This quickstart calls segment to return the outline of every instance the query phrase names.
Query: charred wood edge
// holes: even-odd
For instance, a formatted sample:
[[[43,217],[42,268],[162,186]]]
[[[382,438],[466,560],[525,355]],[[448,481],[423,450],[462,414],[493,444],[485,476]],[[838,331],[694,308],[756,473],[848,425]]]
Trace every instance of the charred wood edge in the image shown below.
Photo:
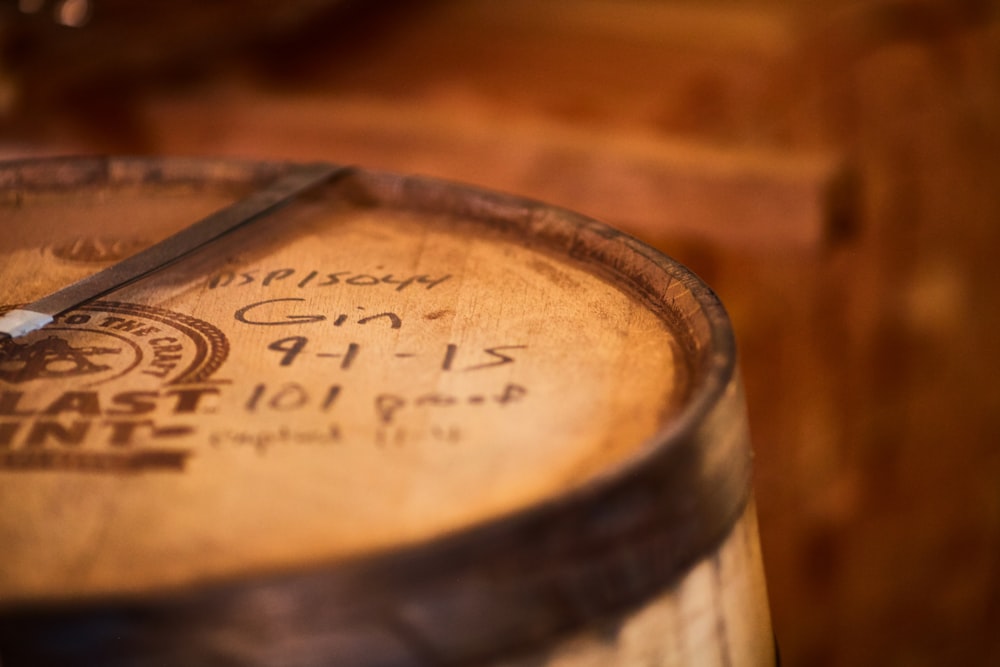
[[[480,224],[537,248],[586,265],[631,292],[675,328],[694,368],[686,406],[629,460],[575,490],[520,511],[423,543],[346,562],[319,564],[301,571],[210,583],[186,590],[57,603],[0,603],[0,650],[6,667],[26,657],[34,664],[181,664],[192,660],[217,664],[276,664],[296,650],[311,658],[351,664],[459,665],[530,647],[636,607],[675,585],[689,568],[720,545],[744,510],[749,499],[751,464],[741,383],[735,369],[735,345],[727,316],[714,294],[686,269],[651,248],[594,220],[537,202],[428,179],[355,170],[325,191],[356,203],[448,214]],[[187,159],[86,158],[30,160],[0,166],[0,197],[106,183],[166,183],[243,190],[266,183],[289,166],[281,164]]]

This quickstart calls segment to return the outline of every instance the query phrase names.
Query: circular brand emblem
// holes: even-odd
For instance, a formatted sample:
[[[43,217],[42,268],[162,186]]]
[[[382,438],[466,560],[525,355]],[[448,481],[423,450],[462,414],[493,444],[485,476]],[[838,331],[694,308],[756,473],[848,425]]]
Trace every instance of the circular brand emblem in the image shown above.
[[[154,384],[175,384],[205,382],[221,366],[228,354],[228,343],[224,334],[212,325],[194,318],[154,307],[112,302],[98,302],[82,306],[57,317],[54,323],[25,337],[0,343],[0,383],[19,385],[57,381],[63,386],[95,386],[128,375],[147,376]]]
[[[65,469],[95,471],[132,471],[153,468],[181,469],[190,451],[176,446],[198,430],[198,415],[209,409],[219,390],[212,377],[228,356],[228,342],[224,334],[208,322],[155,307],[115,302],[94,302],[58,316],[52,324],[18,339],[0,338],[0,469]]]

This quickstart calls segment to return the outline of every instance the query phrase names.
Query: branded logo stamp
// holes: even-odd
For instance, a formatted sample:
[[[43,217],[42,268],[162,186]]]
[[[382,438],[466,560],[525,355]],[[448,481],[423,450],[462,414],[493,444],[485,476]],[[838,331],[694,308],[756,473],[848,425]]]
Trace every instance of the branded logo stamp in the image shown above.
[[[96,237],[83,237],[72,239],[49,248],[53,256],[61,260],[69,262],[104,264],[121,260],[150,245],[149,240],[139,239],[112,239]]]
[[[182,470],[192,450],[180,446],[197,431],[197,416],[213,409],[220,385],[211,378],[228,357],[228,342],[224,334],[208,322],[155,307],[115,302],[94,302],[58,317],[51,325],[22,338],[0,340],[0,470],[63,470],[119,472],[155,469]]]

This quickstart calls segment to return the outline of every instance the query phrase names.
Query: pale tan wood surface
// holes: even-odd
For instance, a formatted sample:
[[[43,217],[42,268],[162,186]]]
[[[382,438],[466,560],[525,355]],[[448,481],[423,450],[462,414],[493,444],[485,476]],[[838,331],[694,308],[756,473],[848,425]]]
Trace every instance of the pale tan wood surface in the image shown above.
[[[584,483],[628,458],[684,403],[688,371],[674,335],[657,315],[599,277],[468,222],[353,204],[333,197],[298,204],[225,238],[191,259],[118,292],[108,299],[179,312],[218,327],[229,343],[224,367],[196,389],[204,392],[187,415],[168,394],[172,368],[193,351],[175,332],[132,333],[97,303],[87,309],[87,324],[61,324],[12,343],[30,349],[55,334],[74,348],[110,348],[106,372],[68,374],[62,383],[45,376],[4,383],[15,431],[7,433],[5,456],[40,448],[78,452],[115,452],[109,420],[140,421],[191,429],[178,438],[159,438],[155,445],[190,450],[182,475],[148,473],[137,478],[113,479],[72,471],[5,470],[0,505],[18,510],[4,513],[5,553],[1,593],[6,599],[134,591],[339,558],[420,541],[533,504]],[[65,235],[139,243],[218,205],[219,194],[157,192],[147,199],[103,189],[82,195],[22,199],[4,210],[2,224],[11,232],[0,275],[6,305],[27,302],[95,269],[98,263],[62,260],[52,251],[72,240]],[[40,434],[38,421],[85,429],[85,435]],[[117,450],[142,449],[144,427]],[[161,375],[138,355],[166,358]],[[120,397],[141,395],[150,411]],[[9,356],[4,366],[13,372],[24,364]]]

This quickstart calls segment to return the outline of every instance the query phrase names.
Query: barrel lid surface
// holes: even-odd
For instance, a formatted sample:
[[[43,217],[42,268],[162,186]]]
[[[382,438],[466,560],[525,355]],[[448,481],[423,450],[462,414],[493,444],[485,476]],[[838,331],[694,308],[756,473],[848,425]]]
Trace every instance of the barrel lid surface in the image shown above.
[[[676,262],[598,222],[539,203],[425,179],[347,168],[331,183],[151,276],[64,314],[47,328],[0,345],[0,607],[183,595],[207,585],[240,587],[245,581],[282,582],[321,573],[330,590],[378,589],[381,596],[480,565],[526,573],[551,561],[587,561],[654,533],[657,584],[719,539],[746,502],[749,462],[734,368],[734,346],[725,313],[710,290]],[[285,164],[175,159],[121,159],[31,160],[0,166],[0,308],[11,309],[113,262],[260,187],[291,167]]]

